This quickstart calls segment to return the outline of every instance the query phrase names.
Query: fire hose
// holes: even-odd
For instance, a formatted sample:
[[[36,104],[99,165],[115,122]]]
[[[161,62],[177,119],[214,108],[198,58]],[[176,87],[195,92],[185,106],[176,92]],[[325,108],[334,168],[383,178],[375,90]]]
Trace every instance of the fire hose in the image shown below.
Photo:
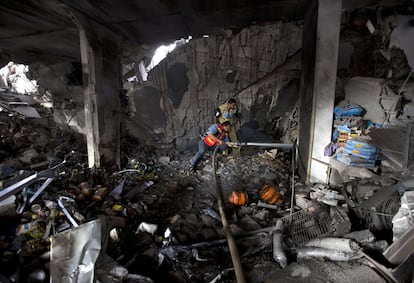
[[[235,273],[237,283],[245,283],[246,281],[241,263],[240,256],[232,233],[229,227],[227,219],[225,213],[224,209],[222,191],[217,179],[215,160],[215,157],[219,147],[217,146],[214,151],[212,158],[213,178],[216,189],[217,197],[218,208],[223,228],[227,241],[232,261]]]
[[[226,146],[227,145],[231,147],[251,146],[267,147],[278,148],[278,149],[291,150],[294,148],[294,144],[275,143],[265,143],[247,142],[226,142]]]

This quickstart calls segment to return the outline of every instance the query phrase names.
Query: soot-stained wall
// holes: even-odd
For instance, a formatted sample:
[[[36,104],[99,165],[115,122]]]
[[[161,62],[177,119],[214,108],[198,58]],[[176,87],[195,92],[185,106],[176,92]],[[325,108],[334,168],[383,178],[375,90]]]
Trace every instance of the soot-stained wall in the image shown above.
[[[137,110],[133,119],[128,121],[128,130],[135,136],[142,138],[144,142],[167,144],[181,148],[193,145],[200,134],[204,132],[213,121],[214,109],[230,97],[236,97],[242,116],[242,123],[246,126],[255,125],[254,132],[267,132],[269,139],[279,139],[282,132],[277,129],[281,120],[286,119],[295,108],[298,97],[300,72],[300,51],[302,44],[302,27],[295,23],[276,22],[271,24],[246,28],[238,32],[224,31],[220,34],[199,39],[194,39],[170,53],[159,65],[150,72],[148,81],[136,88],[133,94]],[[277,111],[280,104],[287,109]]]
[[[168,88],[168,96],[172,103],[173,107],[177,109],[180,105],[183,98],[185,94],[188,90],[189,80],[187,76],[188,69],[185,64],[181,63],[176,63],[168,67],[166,72],[166,76]]]

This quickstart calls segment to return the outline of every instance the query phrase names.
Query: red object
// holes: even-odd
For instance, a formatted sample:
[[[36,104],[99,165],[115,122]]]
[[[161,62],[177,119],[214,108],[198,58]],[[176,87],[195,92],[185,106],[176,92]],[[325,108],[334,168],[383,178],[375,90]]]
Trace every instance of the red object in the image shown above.
[[[260,189],[259,190],[259,194],[262,200],[269,204],[275,204],[279,205],[282,204],[283,201],[280,194],[274,186],[266,184]]]
[[[242,205],[246,204],[247,198],[247,194],[241,191],[234,191],[227,197],[229,202],[233,204],[238,206],[242,206]]]

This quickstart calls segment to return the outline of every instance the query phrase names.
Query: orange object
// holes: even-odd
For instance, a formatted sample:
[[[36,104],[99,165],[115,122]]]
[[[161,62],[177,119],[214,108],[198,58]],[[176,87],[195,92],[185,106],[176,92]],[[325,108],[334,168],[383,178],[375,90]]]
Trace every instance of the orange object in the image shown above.
[[[279,205],[282,204],[283,201],[280,194],[274,186],[266,184],[260,189],[259,190],[259,194],[262,200],[269,204],[275,204]]]
[[[92,200],[95,201],[102,201],[103,199],[108,193],[107,187],[97,186],[96,190],[92,197]]]
[[[229,195],[227,197],[229,202],[235,205],[240,206],[245,205],[247,200],[247,194],[241,191],[234,191]]]

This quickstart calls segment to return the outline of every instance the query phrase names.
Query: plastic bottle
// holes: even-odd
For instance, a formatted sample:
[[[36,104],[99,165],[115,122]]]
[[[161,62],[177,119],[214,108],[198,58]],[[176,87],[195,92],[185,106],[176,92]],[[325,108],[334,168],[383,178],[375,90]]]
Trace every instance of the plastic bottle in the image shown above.
[[[28,232],[33,230],[37,228],[38,228],[38,221],[36,220],[31,222],[18,225],[16,229],[16,235],[22,235],[28,233]]]

